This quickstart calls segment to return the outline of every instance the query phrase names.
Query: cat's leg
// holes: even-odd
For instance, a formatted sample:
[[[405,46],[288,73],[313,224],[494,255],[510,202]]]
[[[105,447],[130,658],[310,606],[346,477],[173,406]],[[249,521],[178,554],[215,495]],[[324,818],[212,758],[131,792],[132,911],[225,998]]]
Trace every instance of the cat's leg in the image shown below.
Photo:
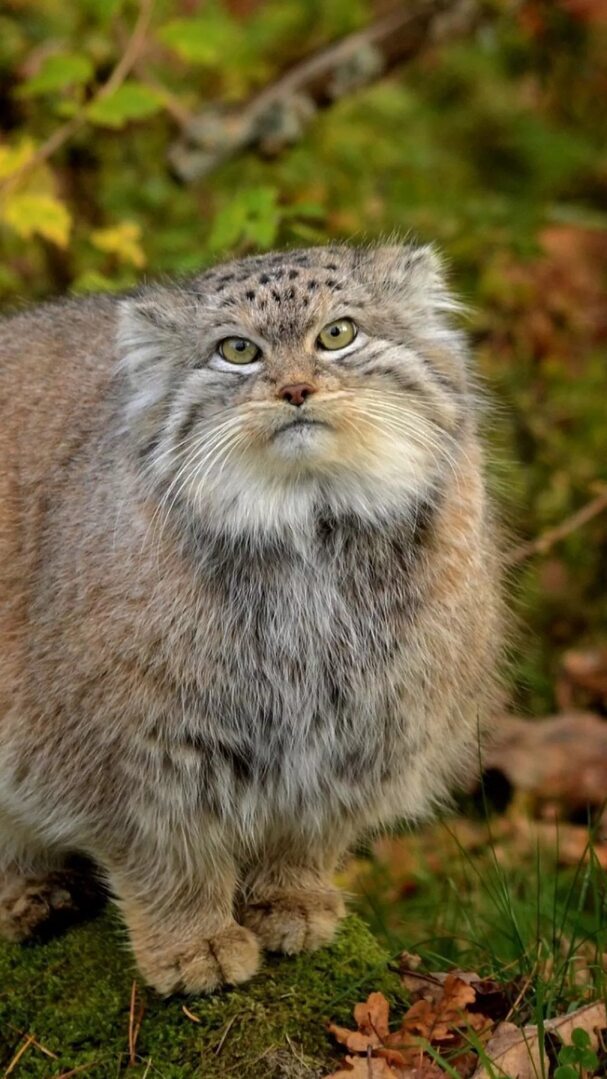
[[[255,932],[263,947],[269,950],[294,954],[304,950],[314,950],[330,943],[345,912],[344,899],[332,879],[343,846],[330,845],[318,851],[294,845],[275,846],[266,852],[262,861],[249,874],[242,887],[242,923]]]
[[[107,864],[108,877],[128,929],[136,961],[144,979],[163,995],[179,992],[209,992],[225,984],[240,984],[256,974],[259,963],[259,943],[252,932],[236,922],[233,912],[236,875],[233,862],[224,852],[219,857],[216,850],[198,856],[195,870],[175,856],[175,849],[154,855],[144,849],[130,854],[127,862]]]
[[[69,864],[65,853],[44,846],[20,824],[0,812],[0,937],[14,941],[22,941],[33,935],[55,931],[99,904],[99,896],[92,885],[88,874],[80,866]]]

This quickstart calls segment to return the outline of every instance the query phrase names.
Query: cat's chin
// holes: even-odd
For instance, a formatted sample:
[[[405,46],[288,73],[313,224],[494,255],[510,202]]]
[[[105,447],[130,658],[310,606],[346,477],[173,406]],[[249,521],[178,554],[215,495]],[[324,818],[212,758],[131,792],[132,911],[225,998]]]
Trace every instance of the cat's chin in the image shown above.
[[[299,419],[295,419],[274,432],[271,438],[269,445],[271,456],[283,461],[293,460],[298,462],[319,460],[333,447],[335,435],[330,426],[326,422]]]

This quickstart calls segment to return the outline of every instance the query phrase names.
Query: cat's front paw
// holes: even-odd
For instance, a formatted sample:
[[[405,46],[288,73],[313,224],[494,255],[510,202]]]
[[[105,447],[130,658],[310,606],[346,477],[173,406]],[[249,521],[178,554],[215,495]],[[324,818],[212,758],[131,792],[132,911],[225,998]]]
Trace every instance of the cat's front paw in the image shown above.
[[[250,899],[244,911],[242,920],[258,937],[263,947],[271,951],[293,954],[306,950],[315,950],[330,943],[334,936],[338,924],[345,913],[345,906],[341,895],[337,890],[329,888],[321,890],[274,890]]]
[[[135,943],[135,953],[140,970],[147,982],[163,996],[178,992],[193,993],[211,992],[225,985],[235,985],[246,981],[256,973],[259,967],[260,949],[258,940],[250,930],[235,923],[210,936],[190,939],[181,946],[156,950],[138,948]]]

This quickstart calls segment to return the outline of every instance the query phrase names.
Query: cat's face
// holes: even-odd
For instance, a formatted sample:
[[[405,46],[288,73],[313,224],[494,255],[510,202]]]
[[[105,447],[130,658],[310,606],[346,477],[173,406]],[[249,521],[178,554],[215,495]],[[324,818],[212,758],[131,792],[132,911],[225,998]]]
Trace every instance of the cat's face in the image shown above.
[[[455,306],[443,287],[435,255],[429,250],[391,246],[372,249],[322,248],[258,257],[224,265],[180,287],[147,290],[124,304],[119,343],[129,375],[128,423],[138,443],[144,468],[165,488],[165,507],[184,501],[222,528],[263,530],[302,525],[316,506],[373,518],[410,509],[453,466],[459,429],[466,414],[465,374],[459,337],[444,324],[444,312]]]

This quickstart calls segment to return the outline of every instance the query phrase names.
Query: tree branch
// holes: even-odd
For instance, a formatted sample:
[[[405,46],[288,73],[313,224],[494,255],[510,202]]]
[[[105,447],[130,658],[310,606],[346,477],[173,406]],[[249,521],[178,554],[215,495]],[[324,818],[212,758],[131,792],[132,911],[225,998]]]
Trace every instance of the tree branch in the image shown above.
[[[317,110],[328,106],[345,95],[377,79],[396,65],[416,55],[426,46],[467,33],[478,23],[483,7],[477,0],[418,0],[414,5],[406,4],[363,29],[346,37],[299,63],[245,105],[235,108],[211,106],[192,119],[183,138],[174,144],[169,153],[171,165],[178,176],[186,182],[195,181],[208,174],[228,159],[244,149],[254,147],[267,154],[276,153],[300,138],[307,123]]]
[[[515,548],[507,554],[505,562],[509,565],[517,565],[538,554],[545,554],[558,542],[576,531],[601,513],[607,510],[607,487],[594,498],[558,525],[548,530],[535,539]]]

